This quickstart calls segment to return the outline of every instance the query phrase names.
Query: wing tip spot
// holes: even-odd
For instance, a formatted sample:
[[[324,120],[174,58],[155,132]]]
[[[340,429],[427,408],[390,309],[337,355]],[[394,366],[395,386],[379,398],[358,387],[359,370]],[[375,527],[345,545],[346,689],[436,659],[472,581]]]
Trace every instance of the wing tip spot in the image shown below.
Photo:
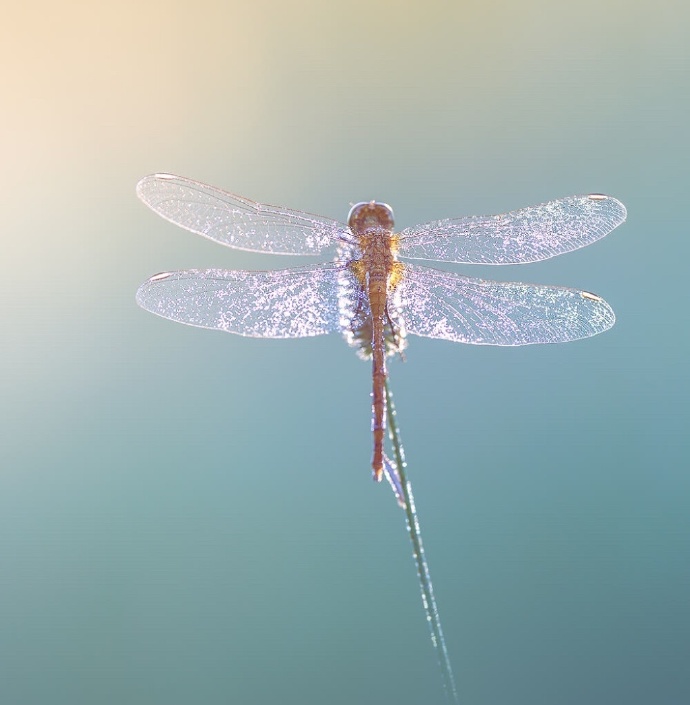
[[[594,193],[587,196],[588,199],[594,201],[608,201],[608,205],[611,210],[612,216],[612,222],[617,223],[613,227],[619,225],[625,221],[627,217],[627,210],[624,204],[614,197],[603,194]],[[617,208],[617,214],[615,212]]]
[[[149,278],[148,282],[151,283],[162,281],[172,276],[173,273],[169,272],[161,272],[163,273],[156,274]]]

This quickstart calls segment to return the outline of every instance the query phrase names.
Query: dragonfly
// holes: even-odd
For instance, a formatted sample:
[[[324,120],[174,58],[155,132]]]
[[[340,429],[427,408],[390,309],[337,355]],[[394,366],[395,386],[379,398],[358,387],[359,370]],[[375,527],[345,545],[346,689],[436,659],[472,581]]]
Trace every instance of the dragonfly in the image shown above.
[[[606,236],[626,219],[626,209],[618,199],[602,194],[572,196],[497,215],[448,218],[395,231],[392,207],[376,200],[353,205],[345,222],[292,209],[263,204],[187,178],[164,173],[147,176],[136,185],[139,198],[156,213],[176,225],[233,249],[276,255],[329,256],[328,261],[293,268],[264,271],[211,269],[164,272],[151,277],[137,290],[137,304],[156,315],[185,324],[260,338],[299,338],[339,332],[362,358],[372,360],[372,473],[378,482],[385,473],[400,498],[399,480],[383,450],[386,425],[386,358],[405,349],[408,335],[472,344],[507,346],[565,342],[589,337],[608,330],[616,321],[612,308],[598,295],[567,287],[485,280],[412,263],[407,260],[489,265],[507,265],[537,262],[584,247]]]

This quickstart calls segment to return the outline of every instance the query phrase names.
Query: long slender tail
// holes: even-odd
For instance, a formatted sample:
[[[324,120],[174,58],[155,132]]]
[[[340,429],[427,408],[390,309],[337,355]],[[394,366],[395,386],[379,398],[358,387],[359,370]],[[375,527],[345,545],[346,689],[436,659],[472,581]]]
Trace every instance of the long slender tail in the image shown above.
[[[385,346],[382,320],[374,318],[372,336],[372,374],[373,380],[372,403],[372,419],[373,449],[372,466],[374,481],[381,482],[384,466],[383,446],[386,426],[385,421],[386,406],[385,391],[386,372],[385,355]]]

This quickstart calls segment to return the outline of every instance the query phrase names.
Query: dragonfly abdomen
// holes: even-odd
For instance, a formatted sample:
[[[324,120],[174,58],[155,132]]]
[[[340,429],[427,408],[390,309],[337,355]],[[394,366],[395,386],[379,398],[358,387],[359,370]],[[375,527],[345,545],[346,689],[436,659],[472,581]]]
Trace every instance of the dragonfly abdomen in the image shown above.
[[[382,278],[370,276],[369,281],[369,298],[372,320],[372,337],[371,341],[372,353],[372,422],[373,444],[372,468],[375,481],[380,481],[383,473],[383,447],[385,431],[385,415],[386,409],[384,388],[387,373],[385,360],[386,356],[386,349],[384,337],[384,318],[386,310],[387,296],[387,279],[384,274]]]

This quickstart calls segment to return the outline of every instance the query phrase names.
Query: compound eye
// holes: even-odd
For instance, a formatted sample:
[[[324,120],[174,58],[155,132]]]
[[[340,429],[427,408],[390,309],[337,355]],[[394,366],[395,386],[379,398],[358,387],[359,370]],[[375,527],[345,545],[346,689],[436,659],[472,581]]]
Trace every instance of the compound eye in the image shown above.
[[[392,230],[394,223],[393,211],[391,207],[384,203],[374,201],[357,203],[351,209],[348,216],[348,224],[353,230],[360,231],[371,229],[382,228],[386,230]]]
[[[360,202],[353,205],[348,214],[347,222],[349,223],[352,219],[358,215],[360,210],[369,205],[369,202]]]
[[[385,203],[378,203],[377,205],[384,211],[386,212],[387,216],[391,223],[392,225],[394,221],[394,215],[392,207]]]

